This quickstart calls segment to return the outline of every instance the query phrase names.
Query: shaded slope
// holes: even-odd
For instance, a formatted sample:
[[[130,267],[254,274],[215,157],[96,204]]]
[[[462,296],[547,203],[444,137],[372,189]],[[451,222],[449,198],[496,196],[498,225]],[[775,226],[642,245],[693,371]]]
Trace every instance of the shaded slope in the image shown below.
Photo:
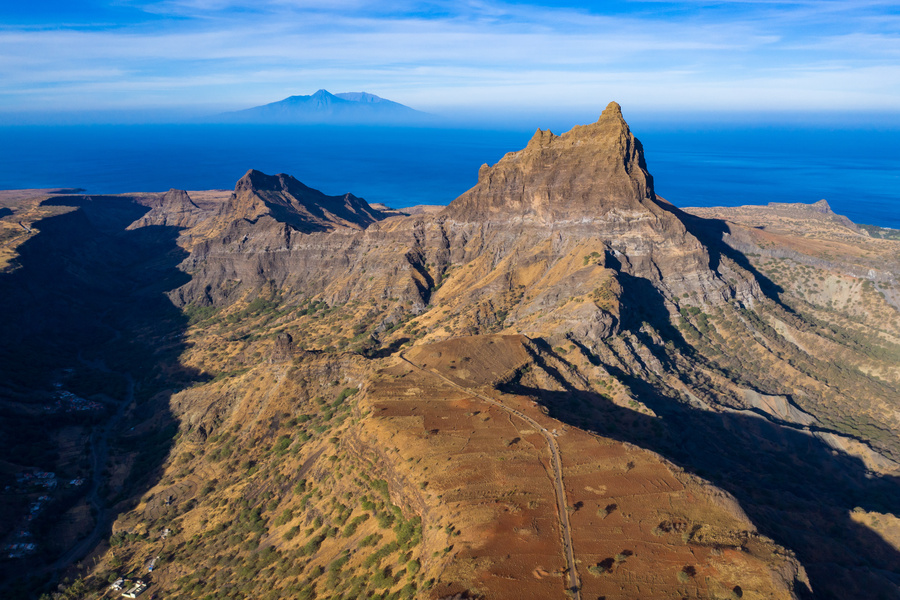
[[[0,561],[3,597],[32,598],[56,583],[53,579],[108,536],[110,524],[118,503],[150,485],[173,441],[166,389],[173,385],[185,385],[198,374],[177,365],[186,318],[167,299],[164,292],[185,282],[185,275],[175,268],[185,255],[176,245],[177,231],[175,227],[151,226],[139,231],[127,231],[128,225],[148,211],[131,197],[61,197],[45,201],[46,205],[67,207],[69,212],[34,222],[35,235],[18,248],[18,269],[0,275],[0,307],[10,324],[0,335],[0,435],[5,493],[1,497],[0,539],[5,543],[35,542],[36,552],[17,559]],[[41,492],[17,484],[12,474],[36,471],[53,472],[59,484]],[[64,391],[75,395],[70,406],[60,396]],[[32,508],[40,495],[39,510]]]
[[[308,187],[289,175],[281,174],[270,176],[252,169],[237,182],[234,193],[228,203],[223,206],[221,214],[235,220],[240,219],[255,222],[265,215],[280,223],[284,223],[301,233],[332,230],[337,227],[363,228],[382,218],[380,212],[372,208],[363,200],[348,193],[342,196],[328,196],[319,191]]]

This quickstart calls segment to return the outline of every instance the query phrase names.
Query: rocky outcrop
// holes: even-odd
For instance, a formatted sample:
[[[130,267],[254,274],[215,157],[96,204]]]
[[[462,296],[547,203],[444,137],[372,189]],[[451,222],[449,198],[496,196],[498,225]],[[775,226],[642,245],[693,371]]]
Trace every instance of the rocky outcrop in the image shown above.
[[[577,127],[560,136],[538,129],[524,149],[507,155],[493,167],[483,165],[480,170],[478,184],[450,204],[445,213],[452,220],[468,222],[525,222],[555,225],[590,222],[627,224],[631,221],[666,219],[667,213],[656,203],[652,178],[648,173],[642,146],[631,132],[623,118],[619,104],[611,102],[596,123]]]
[[[251,169],[238,181],[231,198],[222,208],[221,215],[236,221],[242,220],[254,223],[263,218],[265,225],[270,220],[285,224],[295,231],[302,233],[330,231],[340,228],[362,229],[383,217],[380,212],[372,208],[363,200],[348,193],[341,196],[328,196],[303,184],[290,175],[282,174],[270,176],[256,170]]]
[[[740,389],[744,402],[753,408],[764,413],[777,421],[804,426],[819,423],[816,418],[800,409],[787,398],[783,396],[775,396],[763,394],[751,389]]]
[[[283,362],[291,359],[294,352],[294,343],[293,338],[289,333],[283,332],[276,338],[270,359],[270,363]]]
[[[157,199],[147,203],[151,210],[145,215],[130,225],[128,229],[135,229],[150,226],[162,226],[184,228],[190,228],[195,226],[201,221],[210,216],[209,212],[204,210],[193,202],[189,194],[183,190],[171,189]]]
[[[317,296],[332,304],[357,299],[393,303],[385,323],[396,322],[399,312],[421,313],[430,302],[459,305],[471,334],[516,322],[526,325],[526,332],[550,329],[562,337],[576,333],[595,340],[613,334],[619,322],[618,298],[636,294],[646,299],[646,289],[658,297],[652,310],[674,312],[676,301],[713,305],[736,298],[750,303],[759,290],[753,277],[711,257],[703,244],[688,231],[676,210],[655,195],[641,145],[628,128],[617,103],[610,103],[596,123],[575,128],[561,136],[539,130],[523,150],[508,154],[493,167],[482,166],[477,185],[439,212],[391,217],[352,195],[329,197],[284,174],[273,176],[249,170],[219,214],[219,233],[196,247],[183,266],[194,278],[172,295],[178,303],[225,304],[259,286],[271,284],[305,296]],[[565,305],[573,297],[592,298],[591,304]],[[530,296],[520,291],[540,288]],[[466,265],[464,274],[452,269]]]

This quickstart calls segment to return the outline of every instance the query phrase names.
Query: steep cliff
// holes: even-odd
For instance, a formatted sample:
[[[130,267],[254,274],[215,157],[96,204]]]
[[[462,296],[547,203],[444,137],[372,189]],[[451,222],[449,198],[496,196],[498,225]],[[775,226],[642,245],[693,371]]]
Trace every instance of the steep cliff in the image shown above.
[[[209,213],[193,202],[187,191],[172,189],[156,199],[152,199],[144,203],[152,210],[128,227],[132,229],[150,226],[162,226],[184,228],[190,228],[195,226],[210,215]]]
[[[215,236],[196,248],[184,265],[193,280],[174,294],[178,302],[222,306],[271,281],[297,295],[322,295],[331,304],[360,299],[397,299],[385,318],[388,325],[402,312],[420,313],[432,300],[467,306],[474,300],[488,302],[493,309],[527,320],[539,312],[555,311],[560,299],[595,292],[608,298],[596,310],[583,307],[571,314],[557,315],[562,322],[593,321],[596,335],[610,334],[619,318],[616,290],[634,285],[654,287],[667,301],[666,310],[674,310],[673,298],[692,295],[695,302],[719,303],[736,298],[750,303],[759,291],[752,277],[724,261],[713,266],[707,250],[687,229],[669,205],[655,196],[640,142],[632,135],[617,104],[612,103],[595,124],[578,127],[561,136],[539,131],[524,150],[506,155],[496,166],[481,168],[478,184],[437,214],[387,218],[354,196],[327,197],[284,175],[271,177],[252,170],[239,181],[230,201],[222,207]],[[510,304],[508,292],[540,282],[541,294]],[[484,329],[476,320],[460,315],[473,333]],[[440,295],[437,287],[450,284]]]

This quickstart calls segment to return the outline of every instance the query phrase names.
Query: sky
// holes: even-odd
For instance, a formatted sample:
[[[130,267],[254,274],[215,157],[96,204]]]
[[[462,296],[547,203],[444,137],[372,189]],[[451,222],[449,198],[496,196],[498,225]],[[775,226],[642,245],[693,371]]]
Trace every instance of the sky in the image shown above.
[[[762,114],[847,113],[877,115],[900,113],[900,4],[896,0],[634,1],[603,2],[459,0],[407,1],[325,0],[33,0],[0,2],[0,124],[14,122],[19,116],[82,112],[100,119],[114,115],[201,115],[249,107],[324,88],[332,92],[367,91],[435,114],[597,113],[610,99],[644,114]]]

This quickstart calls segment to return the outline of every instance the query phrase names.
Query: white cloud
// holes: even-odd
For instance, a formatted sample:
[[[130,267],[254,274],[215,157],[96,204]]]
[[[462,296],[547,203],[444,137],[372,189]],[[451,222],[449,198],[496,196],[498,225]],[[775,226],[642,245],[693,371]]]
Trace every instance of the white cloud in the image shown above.
[[[614,96],[648,109],[695,108],[889,108],[900,106],[900,78],[894,65],[900,49],[900,35],[868,13],[857,15],[846,1],[769,3],[729,20],[714,20],[703,13],[677,20],[644,15],[605,16],[572,9],[552,9],[495,2],[400,2],[385,15],[384,4],[360,0],[282,0],[260,4],[237,0],[170,0],[139,5],[146,10],[180,17],[112,27],[0,28],[0,108],[93,108],[154,102],[161,106],[247,106],[325,87],[334,91],[366,89],[426,110],[487,106],[576,108],[590,106],[596,98]],[[847,23],[796,33],[797,22],[823,23],[822,10],[841,14]],[[878,1],[863,5],[878,10]]]

